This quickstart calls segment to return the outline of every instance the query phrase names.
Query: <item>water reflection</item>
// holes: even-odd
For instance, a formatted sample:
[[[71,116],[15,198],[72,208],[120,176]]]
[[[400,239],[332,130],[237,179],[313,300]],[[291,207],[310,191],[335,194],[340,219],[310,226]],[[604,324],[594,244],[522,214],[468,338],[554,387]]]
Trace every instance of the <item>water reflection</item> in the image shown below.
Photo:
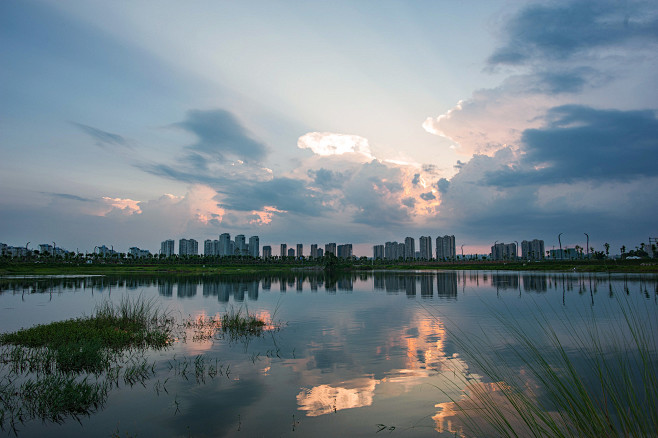
[[[491,385],[478,376],[448,328],[457,323],[464,332],[494,333],[501,322],[491,315],[491,310],[510,309],[529,336],[539,339],[543,336],[528,308],[541,301],[573,315],[588,314],[628,296],[650,309],[649,316],[655,316],[658,282],[657,275],[507,272],[497,271],[380,271],[330,275],[320,272],[250,275],[166,275],[0,278],[0,331],[53,319],[77,317],[105,299],[118,300],[127,293],[152,297],[195,321],[218,320],[227,309],[240,309],[268,320],[285,321],[286,325],[274,338],[267,336],[236,345],[217,338],[214,325],[205,332],[190,326],[184,339],[172,346],[172,351],[156,358],[156,375],[143,392],[127,388],[117,389],[119,397],[111,396],[106,410],[85,421],[82,432],[64,428],[59,436],[82,436],[97,426],[104,431],[114,430],[117,417],[127,425],[137,412],[155,420],[139,430],[121,430],[127,435],[159,435],[226,436],[282,436],[290,431],[290,418],[295,415],[300,436],[369,436],[377,432],[376,423],[406,428],[419,436],[438,434],[453,436],[460,430],[455,422],[457,413],[447,398],[441,379],[453,379],[455,375],[467,375],[472,380],[451,395],[456,398],[469,388],[487,388]],[[226,372],[222,380],[202,382],[168,380],[168,393],[150,391],[184,366],[194,371],[196,358],[204,356],[207,364],[219,364]],[[487,347],[492,351],[507,351],[512,340],[493,340]],[[52,434],[52,429],[37,425],[25,436],[39,436],[40,431]],[[579,346],[566,343],[565,348],[577,355]],[[613,348],[603,339],[600,347]],[[420,420],[424,428],[415,428]]]
[[[329,275],[322,273],[295,273],[272,275],[224,275],[220,276],[194,275],[122,275],[63,277],[54,276],[30,277],[0,277],[0,294],[7,293],[15,294],[54,293],[82,290],[89,290],[93,293],[111,293],[113,288],[132,290],[148,287],[156,287],[160,296],[184,299],[195,298],[201,285],[203,297],[217,297],[219,302],[258,300],[259,291],[278,290],[282,292],[293,290],[299,293],[323,291],[330,294],[353,291],[356,283],[361,287],[370,281],[374,291],[384,291],[388,294],[404,294],[411,299],[419,296],[424,299],[435,298],[454,300],[468,288],[493,287],[498,293],[512,291],[543,294],[551,290],[558,290],[565,293],[575,291],[580,294],[596,294],[602,286],[609,295],[613,293],[613,283],[617,283],[617,290],[626,292],[632,287],[639,287],[647,296],[658,293],[657,275],[577,273],[560,272],[554,273],[453,271],[425,272],[386,272],[364,272]]]

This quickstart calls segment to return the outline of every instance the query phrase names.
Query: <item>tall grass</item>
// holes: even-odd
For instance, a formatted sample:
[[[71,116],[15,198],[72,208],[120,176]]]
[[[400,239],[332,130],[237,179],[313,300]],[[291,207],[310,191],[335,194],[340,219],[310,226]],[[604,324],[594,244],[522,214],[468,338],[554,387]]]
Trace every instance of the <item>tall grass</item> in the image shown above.
[[[491,351],[494,341],[488,333],[475,337],[455,328],[450,332],[466,361],[480,376],[461,375],[461,379],[451,382],[453,391],[466,387],[468,394],[459,399],[453,399],[455,410],[465,426],[464,436],[537,437],[635,437],[658,436],[658,355],[657,310],[651,302],[644,309],[624,298],[617,298],[620,315],[613,324],[604,323],[591,313],[582,317],[584,321],[563,318],[556,328],[541,311],[535,315],[535,322],[542,336],[541,340],[528,333],[514,316],[496,313],[503,337],[509,341],[509,348]],[[473,383],[473,376],[491,380],[489,384]]]

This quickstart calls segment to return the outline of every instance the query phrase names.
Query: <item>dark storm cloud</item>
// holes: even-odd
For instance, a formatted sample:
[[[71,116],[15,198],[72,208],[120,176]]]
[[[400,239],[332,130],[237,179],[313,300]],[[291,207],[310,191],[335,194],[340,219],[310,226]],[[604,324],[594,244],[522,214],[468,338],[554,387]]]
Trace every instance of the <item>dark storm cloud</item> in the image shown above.
[[[41,192],[42,194],[62,199],[72,200],[82,202],[95,202],[95,200],[85,198],[75,195],[63,193],[62,193]]]
[[[243,126],[231,112],[220,109],[206,111],[198,110],[187,111],[187,119],[174,125],[194,134],[198,139],[198,143],[188,146],[189,150],[207,154],[214,158],[222,160],[228,155],[247,161],[261,161],[267,153],[267,149],[264,144],[253,139]]]
[[[308,189],[304,181],[287,178],[275,178],[269,181],[255,182],[243,182],[239,181],[231,182],[222,187],[216,187],[217,192],[223,194],[220,206],[228,209],[240,211],[262,210],[266,206],[273,206],[280,210],[311,216],[319,216],[327,209],[322,204],[322,196]]]
[[[310,169],[307,173],[309,177],[313,178],[314,182],[314,185],[322,189],[327,190],[339,188],[344,184],[345,180],[345,174],[337,171],[333,171],[321,168],[316,170]]]
[[[436,185],[437,189],[440,193],[445,193],[447,192],[450,185],[450,180],[449,182],[446,178],[442,178],[437,181]]]
[[[566,3],[527,6],[523,9],[506,24],[507,42],[488,59],[489,65],[494,66],[499,64],[520,65],[534,59],[563,60],[593,49],[612,46],[619,46],[632,42],[658,41],[658,20],[655,13],[655,4],[642,2],[583,1],[579,0]]]
[[[420,198],[426,201],[428,201],[436,199],[436,196],[431,192],[428,192],[420,194]]]
[[[414,208],[416,204],[416,202],[415,198],[411,197],[406,197],[408,198],[403,198],[401,201],[402,204],[410,208]]]
[[[111,147],[118,146],[131,148],[131,146],[125,138],[119,135],[108,132],[86,125],[75,122],[71,122],[72,125],[91,137],[96,140],[96,145],[100,147]]]
[[[529,184],[550,184],[571,182],[581,180],[627,180],[643,176],[658,176],[658,120],[654,111],[634,111],[600,110],[578,105],[567,105],[551,109],[547,115],[548,124],[543,129],[528,129],[522,134],[523,154],[519,163],[514,167],[486,173],[485,181],[488,185],[511,186]]]
[[[272,206],[278,209],[309,216],[319,216],[328,208],[322,205],[323,195],[309,189],[304,181],[287,178],[275,178],[264,181],[256,181],[238,177],[211,176],[188,169],[179,170],[170,166],[158,164],[159,165],[141,166],[143,170],[152,174],[187,183],[208,185],[219,193],[218,204],[223,208],[239,211],[261,210],[266,206]]]

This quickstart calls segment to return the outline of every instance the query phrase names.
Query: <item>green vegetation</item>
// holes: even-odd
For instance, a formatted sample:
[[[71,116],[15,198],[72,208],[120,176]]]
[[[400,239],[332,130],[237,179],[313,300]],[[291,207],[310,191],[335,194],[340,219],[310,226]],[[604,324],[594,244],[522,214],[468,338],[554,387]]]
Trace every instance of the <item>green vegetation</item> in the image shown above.
[[[20,424],[35,419],[60,423],[69,418],[79,419],[102,408],[112,388],[118,387],[121,381],[127,385],[142,384],[156,374],[155,363],[149,364],[144,355],[147,350],[167,348],[175,337],[186,341],[186,329],[191,328],[195,331],[192,341],[213,339],[216,333],[226,333],[233,339],[247,339],[252,336],[261,336],[268,327],[265,322],[243,310],[231,311],[219,318],[202,318],[177,323],[170,315],[156,307],[153,300],[123,298],[119,305],[105,303],[96,308],[92,316],[40,325],[10,333],[0,334],[0,429],[10,428],[15,434]],[[192,374],[199,384],[218,375],[230,377],[230,365],[225,365],[201,355],[192,360],[188,358],[176,359],[169,360],[169,371],[185,379]],[[167,378],[162,382],[158,380],[153,387],[156,393],[167,392]]]
[[[542,314],[535,319],[550,347],[548,350],[538,346],[538,339],[530,335],[509,315],[497,315],[503,329],[502,335],[510,341],[508,348],[491,351],[492,342],[488,334],[475,338],[458,331],[451,333],[470,366],[474,367],[477,373],[489,379],[491,383],[473,384],[472,375],[461,375],[462,379],[452,383],[456,392],[466,386],[468,395],[452,402],[468,436],[606,437],[658,435],[658,362],[658,337],[655,308],[638,309],[620,298],[618,302],[624,317],[620,320],[599,322],[591,315],[585,317],[584,327],[564,319],[561,327],[553,327]]]

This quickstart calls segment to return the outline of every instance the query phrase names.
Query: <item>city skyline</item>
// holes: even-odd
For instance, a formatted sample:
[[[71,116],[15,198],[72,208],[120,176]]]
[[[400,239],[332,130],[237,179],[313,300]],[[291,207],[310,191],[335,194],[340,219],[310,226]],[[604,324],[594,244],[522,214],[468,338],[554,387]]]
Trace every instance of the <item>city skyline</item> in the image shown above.
[[[644,1],[599,1],[351,2],[313,3],[229,2],[159,3],[156,14],[150,2],[25,1],[0,3],[0,48],[4,60],[0,75],[0,153],[0,242],[19,247],[57,242],[57,247],[90,251],[96,246],[157,250],[164,239],[216,240],[222,234],[257,236],[278,256],[280,243],[325,249],[323,242],[352,243],[352,254],[372,257],[373,245],[408,237],[456,235],[467,253],[488,253],[495,243],[543,239],[546,252],[559,247],[592,246],[599,252],[607,241],[613,254],[622,246],[631,248],[656,235],[658,176],[658,72],[658,4]],[[436,240],[414,249],[436,253]]]

